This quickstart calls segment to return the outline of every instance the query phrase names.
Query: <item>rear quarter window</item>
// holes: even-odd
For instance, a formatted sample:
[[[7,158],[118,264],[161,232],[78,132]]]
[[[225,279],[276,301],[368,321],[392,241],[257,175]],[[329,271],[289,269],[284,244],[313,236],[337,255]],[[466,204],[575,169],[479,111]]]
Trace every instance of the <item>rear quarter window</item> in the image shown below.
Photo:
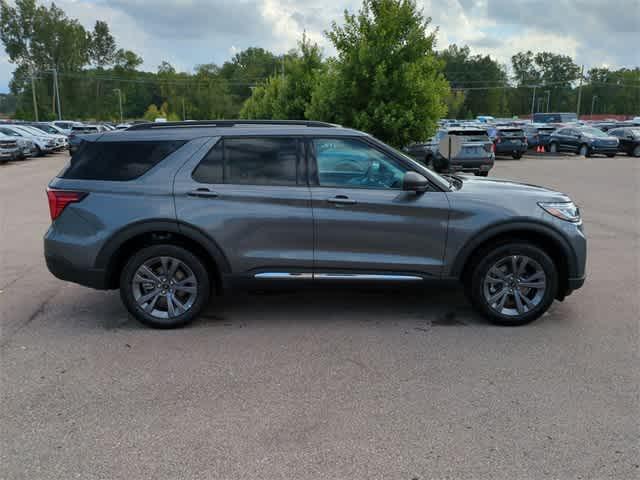
[[[185,141],[139,141],[135,142],[84,142],[80,148],[73,156],[69,166],[62,174],[61,178],[72,179],[114,181],[127,181],[140,177],[165,158],[186,143]]]

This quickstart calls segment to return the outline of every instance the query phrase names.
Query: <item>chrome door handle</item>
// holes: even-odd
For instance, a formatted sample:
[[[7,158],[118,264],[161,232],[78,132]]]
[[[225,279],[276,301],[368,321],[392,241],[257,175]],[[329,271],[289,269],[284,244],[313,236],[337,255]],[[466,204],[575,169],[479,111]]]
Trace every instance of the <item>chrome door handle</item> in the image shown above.
[[[327,202],[334,204],[341,205],[350,205],[358,203],[354,200],[344,195],[337,195],[337,196],[327,199]]]
[[[210,198],[215,198],[219,196],[219,194],[218,193],[207,188],[198,188],[188,193],[188,195],[193,197]]]

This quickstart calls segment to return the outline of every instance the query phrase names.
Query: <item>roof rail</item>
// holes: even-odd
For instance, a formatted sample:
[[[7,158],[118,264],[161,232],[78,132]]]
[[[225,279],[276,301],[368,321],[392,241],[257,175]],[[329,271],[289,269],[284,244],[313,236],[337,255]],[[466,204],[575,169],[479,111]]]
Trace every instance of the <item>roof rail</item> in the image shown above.
[[[263,125],[267,126],[272,125],[297,126],[314,127],[328,127],[335,128],[340,126],[338,125],[326,122],[299,120],[204,120],[200,121],[163,122],[134,124],[126,130],[145,130],[169,128],[182,128],[205,127],[230,127],[248,125]]]

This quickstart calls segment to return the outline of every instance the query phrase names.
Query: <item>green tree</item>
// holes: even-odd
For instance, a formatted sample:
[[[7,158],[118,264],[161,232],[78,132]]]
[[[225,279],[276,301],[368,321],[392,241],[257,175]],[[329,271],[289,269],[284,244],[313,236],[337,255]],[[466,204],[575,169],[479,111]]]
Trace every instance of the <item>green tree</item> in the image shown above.
[[[279,74],[271,76],[267,81],[253,89],[251,98],[247,99],[240,113],[242,118],[270,119],[305,119],[305,113],[310,104],[312,92],[318,76],[324,72],[324,66],[320,49],[318,45],[309,41],[304,34],[296,50],[288,53],[284,58],[284,75]]]
[[[456,106],[456,102],[447,100],[450,116],[461,118],[478,115],[488,115],[501,116],[509,114],[509,108],[507,103],[504,89],[507,85],[508,78],[506,73],[497,62],[489,56],[471,55],[469,47],[459,47],[454,44],[438,54],[439,58],[444,62],[444,73],[454,92],[459,93],[464,91],[464,100],[458,104],[455,110],[450,109]]]
[[[114,63],[117,51],[115,39],[111,34],[107,23],[102,21],[96,21],[93,31],[90,35],[90,45],[89,50],[92,63],[99,68],[103,68]]]
[[[414,141],[427,139],[436,127],[436,121],[446,113],[445,99],[449,91],[448,84],[442,73],[442,63],[434,54],[435,32],[427,30],[431,21],[419,12],[414,0],[364,0],[362,8],[357,15],[346,12],[344,26],[333,23],[332,28],[327,34],[339,54],[337,59],[329,63],[327,74],[320,77],[315,87],[310,105],[306,113],[308,118],[332,121],[366,131],[396,146],[402,146]]]
[[[262,48],[251,47],[234,55],[231,61],[225,62],[220,70],[220,75],[229,83],[231,91],[239,105],[251,96],[251,87],[261,83],[278,70],[281,64],[277,56],[270,52]]]
[[[134,70],[143,64],[143,59],[134,52],[129,50],[120,49],[116,52],[114,61],[116,66],[124,70]]]

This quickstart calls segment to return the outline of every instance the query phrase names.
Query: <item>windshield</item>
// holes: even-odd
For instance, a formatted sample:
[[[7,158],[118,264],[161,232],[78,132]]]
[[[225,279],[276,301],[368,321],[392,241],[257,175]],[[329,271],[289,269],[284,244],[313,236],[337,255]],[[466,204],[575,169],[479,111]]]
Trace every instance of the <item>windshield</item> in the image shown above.
[[[608,137],[608,135],[604,132],[596,128],[584,128],[579,131],[584,135],[586,135],[594,137],[601,138]]]
[[[630,130],[632,135],[637,138],[639,138],[640,136],[640,128],[635,128]]]
[[[2,133],[6,135],[16,137],[20,137],[21,135],[17,132],[7,128],[0,128],[0,133]]]

